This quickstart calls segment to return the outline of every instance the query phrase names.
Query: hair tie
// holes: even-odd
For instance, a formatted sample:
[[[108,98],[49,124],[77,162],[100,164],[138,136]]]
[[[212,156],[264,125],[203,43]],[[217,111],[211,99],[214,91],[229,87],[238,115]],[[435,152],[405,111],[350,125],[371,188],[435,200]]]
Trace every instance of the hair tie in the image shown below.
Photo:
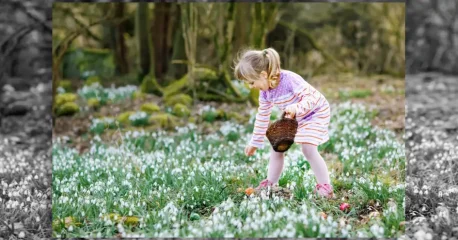
[[[264,57],[265,56],[266,56],[268,52],[266,51],[268,50],[263,50],[262,52]]]

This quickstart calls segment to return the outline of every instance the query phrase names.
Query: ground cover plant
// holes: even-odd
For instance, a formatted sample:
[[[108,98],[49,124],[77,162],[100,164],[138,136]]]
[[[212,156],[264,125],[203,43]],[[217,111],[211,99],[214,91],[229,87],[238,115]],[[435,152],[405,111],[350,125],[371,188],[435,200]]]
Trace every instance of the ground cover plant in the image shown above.
[[[333,111],[330,129],[331,140],[320,147],[330,169],[337,196],[332,200],[320,199],[312,194],[315,180],[308,164],[296,144],[289,150],[285,158],[286,165],[277,188],[255,194],[245,190],[257,185],[267,172],[269,144],[252,157],[246,157],[242,151],[251,134],[255,111],[236,104],[225,104],[210,102],[197,103],[185,117],[178,117],[173,110],[162,105],[162,101],[155,98],[161,113],[140,111],[145,102],[151,102],[155,96],[128,97],[121,103],[110,103],[97,110],[83,110],[72,117],[57,118],[53,151],[53,237],[322,237],[398,237],[404,233],[404,199],[405,157],[401,126],[396,119],[404,113],[386,103],[404,95],[403,89],[397,87],[403,80],[388,80],[381,77],[367,80],[365,85],[359,86],[365,94],[347,95],[345,101],[340,101],[341,96],[330,80],[323,88],[327,90]],[[165,114],[167,120],[160,125],[150,119]],[[124,123],[119,121],[126,110],[132,112]],[[272,113],[272,120],[281,115],[277,110]],[[386,119],[386,111],[393,112],[395,116]],[[146,119],[145,124],[136,124],[139,119]],[[239,112],[239,117],[231,116],[231,112]],[[173,121],[176,126],[167,126]]]
[[[406,154],[408,161],[406,195],[406,218],[409,222],[406,232],[406,238],[421,239],[458,239],[458,205],[456,200],[458,195],[457,175],[458,167],[457,161],[458,157],[458,120],[458,108],[456,104],[456,94],[458,90],[458,78],[451,76],[446,76],[436,73],[425,73],[421,74],[408,75],[406,79],[407,114],[406,121]]]
[[[51,130],[51,117],[49,113],[51,100],[49,92],[51,88],[50,81],[48,85],[41,83],[27,91],[4,91],[0,104],[5,107],[0,129],[0,239],[15,239],[20,238],[27,239],[51,237]]]

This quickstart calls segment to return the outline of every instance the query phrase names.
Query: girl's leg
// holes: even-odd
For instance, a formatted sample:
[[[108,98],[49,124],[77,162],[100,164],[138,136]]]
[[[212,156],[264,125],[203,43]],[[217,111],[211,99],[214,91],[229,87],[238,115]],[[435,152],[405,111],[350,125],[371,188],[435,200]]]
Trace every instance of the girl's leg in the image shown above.
[[[276,152],[272,149],[271,148],[270,158],[268,172],[268,178],[267,178],[270,183],[277,184],[283,169],[284,163],[284,153]]]
[[[302,144],[302,150],[305,157],[309,162],[313,172],[314,172],[316,179],[318,184],[330,184],[330,181],[328,169],[324,160],[318,151],[317,146],[312,145],[308,144]]]

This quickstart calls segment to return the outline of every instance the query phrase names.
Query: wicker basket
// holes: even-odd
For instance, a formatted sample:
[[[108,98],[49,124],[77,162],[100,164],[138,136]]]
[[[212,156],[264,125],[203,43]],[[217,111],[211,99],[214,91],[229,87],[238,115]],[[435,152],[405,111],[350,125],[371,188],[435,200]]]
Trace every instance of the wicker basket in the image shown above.
[[[266,135],[273,148],[277,152],[284,152],[288,150],[294,142],[294,140],[297,130],[298,126],[298,122],[294,119],[289,118],[285,117],[285,113],[283,113],[282,118],[276,121],[269,126],[267,130]]]

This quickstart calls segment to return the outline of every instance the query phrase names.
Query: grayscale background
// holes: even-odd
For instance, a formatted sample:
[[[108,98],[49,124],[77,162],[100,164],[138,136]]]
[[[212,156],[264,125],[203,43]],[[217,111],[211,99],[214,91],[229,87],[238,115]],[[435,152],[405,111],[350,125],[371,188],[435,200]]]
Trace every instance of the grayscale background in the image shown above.
[[[454,0],[407,0],[406,5],[406,104],[406,151],[408,163],[406,185],[406,216],[407,224],[406,239],[458,239],[458,233],[458,147],[458,9],[458,3]]]
[[[0,239],[36,239],[49,238],[51,234],[51,111],[51,40],[52,27],[51,22],[51,0],[41,0],[26,1],[18,0],[0,0],[0,7]]]

